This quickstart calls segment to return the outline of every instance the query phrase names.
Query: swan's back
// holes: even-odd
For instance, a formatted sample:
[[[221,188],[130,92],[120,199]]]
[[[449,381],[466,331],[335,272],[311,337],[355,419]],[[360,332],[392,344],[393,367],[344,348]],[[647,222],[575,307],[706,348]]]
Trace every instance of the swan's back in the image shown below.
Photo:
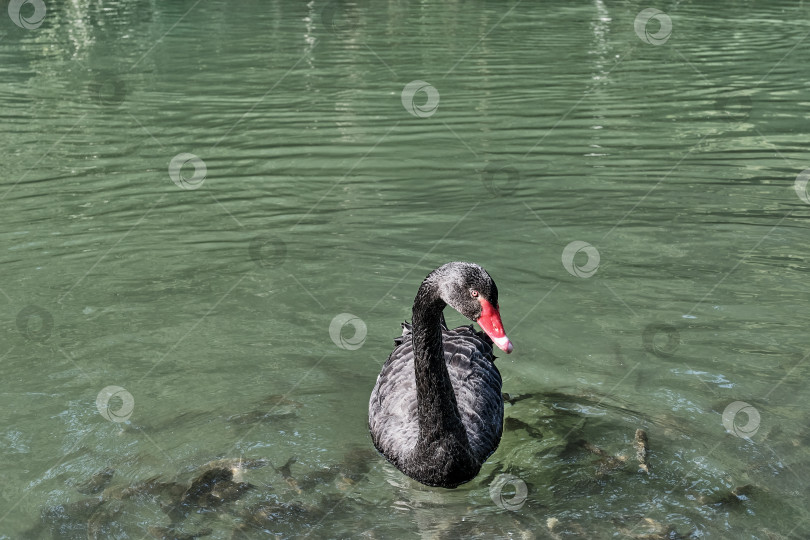
[[[452,330],[442,328],[444,358],[453,387],[460,416],[469,440],[472,457],[479,466],[496,450],[502,434],[503,420],[502,380],[494,361],[492,342],[485,334],[475,331],[472,326],[463,326]],[[410,324],[403,322],[403,334],[395,340],[396,346],[383,367],[370,398],[369,409],[369,426],[375,446],[387,459],[401,469],[406,466],[406,458],[414,451],[419,433],[415,369]]]

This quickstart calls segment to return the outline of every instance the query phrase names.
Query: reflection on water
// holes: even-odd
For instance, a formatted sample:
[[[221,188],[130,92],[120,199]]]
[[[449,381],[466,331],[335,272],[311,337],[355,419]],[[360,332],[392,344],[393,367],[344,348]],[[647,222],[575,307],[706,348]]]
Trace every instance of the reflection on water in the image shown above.
[[[11,2],[0,14],[0,117],[4,144],[1,302],[7,341],[0,353],[0,462],[5,488],[0,498],[0,538],[184,538],[329,537],[806,538],[809,430],[805,402],[807,302],[807,89],[804,83],[807,7],[800,4],[674,3],[668,5],[533,3],[198,2],[38,2]],[[474,481],[455,490],[436,490],[411,482],[373,452],[365,421],[369,394],[423,275],[449,260],[472,260],[485,266],[499,283],[501,311],[517,352],[498,361],[508,399],[502,444]],[[649,453],[640,461],[640,429],[647,435]]]

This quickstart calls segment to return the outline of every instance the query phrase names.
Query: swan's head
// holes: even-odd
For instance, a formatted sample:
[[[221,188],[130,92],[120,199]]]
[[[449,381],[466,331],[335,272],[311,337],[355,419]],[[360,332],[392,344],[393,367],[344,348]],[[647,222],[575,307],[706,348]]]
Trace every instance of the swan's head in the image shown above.
[[[481,267],[473,263],[457,262],[452,262],[444,265],[433,272],[432,276],[436,281],[442,300],[467,318],[476,322],[498,347],[508,354],[512,352],[513,347],[504,330],[499,311],[498,292],[496,285],[488,273]]]

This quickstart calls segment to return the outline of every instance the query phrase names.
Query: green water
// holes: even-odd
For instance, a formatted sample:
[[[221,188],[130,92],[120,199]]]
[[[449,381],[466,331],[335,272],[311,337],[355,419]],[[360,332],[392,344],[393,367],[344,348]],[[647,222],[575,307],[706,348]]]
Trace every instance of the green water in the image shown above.
[[[43,19],[32,0],[14,22],[4,2],[0,11],[0,109],[3,173],[0,179],[0,320],[4,337],[0,354],[0,538],[149,538],[171,523],[158,498],[109,495],[155,476],[187,484],[206,462],[219,458],[264,458],[279,468],[293,456],[289,480],[269,466],[243,473],[254,487],[240,500],[191,515],[177,525],[176,535],[210,530],[210,537],[525,538],[614,538],[667,537],[784,539],[810,536],[810,415],[806,407],[810,195],[802,172],[810,166],[809,6],[799,2],[401,2],[47,1]],[[451,491],[421,487],[372,454],[366,426],[367,398],[423,276],[451,259],[479,262],[499,284],[502,317],[516,352],[497,361],[510,396],[504,440],[474,482]],[[77,493],[85,481],[105,466],[116,470],[98,510],[71,514],[59,506],[102,495]],[[248,527],[251,508],[269,500],[286,509],[260,527]],[[639,471],[632,438],[642,427],[650,441],[649,475]],[[583,439],[626,462],[601,458],[576,443]],[[341,470],[322,482],[304,482],[317,471]]]

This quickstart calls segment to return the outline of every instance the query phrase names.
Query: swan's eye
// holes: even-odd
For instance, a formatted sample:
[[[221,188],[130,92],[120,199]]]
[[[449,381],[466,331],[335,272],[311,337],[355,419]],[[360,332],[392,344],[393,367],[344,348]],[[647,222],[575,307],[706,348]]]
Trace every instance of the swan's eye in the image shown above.
[[[470,293],[472,297],[477,297],[479,296],[479,292],[471,288]]]

